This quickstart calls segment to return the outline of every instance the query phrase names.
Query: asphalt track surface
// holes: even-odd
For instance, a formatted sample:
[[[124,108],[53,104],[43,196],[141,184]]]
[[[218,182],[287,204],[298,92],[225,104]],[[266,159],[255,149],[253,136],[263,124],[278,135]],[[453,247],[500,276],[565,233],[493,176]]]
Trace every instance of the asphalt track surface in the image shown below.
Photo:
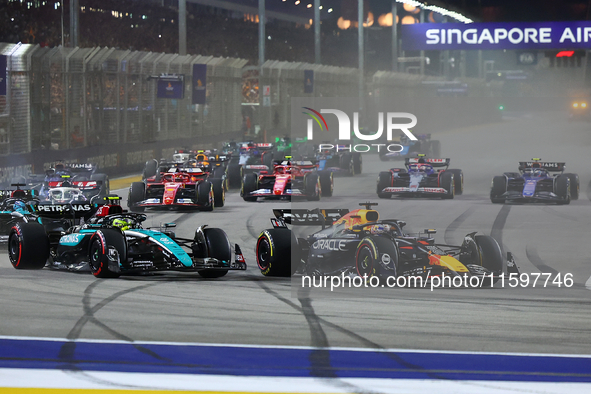
[[[319,297],[310,296],[308,290],[292,286],[289,279],[263,277],[257,269],[254,254],[255,241],[262,229],[269,227],[272,207],[289,208],[291,204],[284,202],[245,203],[234,190],[227,195],[226,206],[211,213],[149,213],[148,225],[176,221],[178,235],[190,237],[198,225],[207,224],[225,229],[231,240],[241,245],[249,266],[247,272],[232,272],[220,279],[206,280],[192,273],[165,273],[147,276],[133,276],[112,280],[98,280],[89,274],[50,271],[19,271],[12,268],[4,250],[0,255],[0,335],[133,341],[157,341],[326,347],[350,347],[565,354],[591,354],[591,284],[591,254],[589,239],[591,205],[586,191],[591,177],[589,154],[591,146],[591,124],[582,122],[567,123],[565,113],[524,114],[496,123],[435,134],[442,141],[442,156],[452,158],[452,167],[465,170],[465,193],[453,200],[378,200],[375,191],[377,172],[400,165],[395,162],[381,163],[376,155],[364,155],[363,175],[352,178],[336,178],[334,197],[323,199],[317,206],[356,209],[358,201],[375,201],[382,218],[403,218],[413,230],[436,228],[439,242],[461,243],[463,236],[473,231],[494,236],[506,251],[512,251],[523,273],[573,274],[574,286],[567,288],[549,284],[516,288],[495,286],[491,289],[436,289],[384,288],[369,293],[350,291],[345,296]],[[517,161],[540,157],[547,161],[566,161],[568,170],[580,174],[581,198],[567,206],[545,205],[495,205],[488,198],[491,178],[506,171],[517,171]]]

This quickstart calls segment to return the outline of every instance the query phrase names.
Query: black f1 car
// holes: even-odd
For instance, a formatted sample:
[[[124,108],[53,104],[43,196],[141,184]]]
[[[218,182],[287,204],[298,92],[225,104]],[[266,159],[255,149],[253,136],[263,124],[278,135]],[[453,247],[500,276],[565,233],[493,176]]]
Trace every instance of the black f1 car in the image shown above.
[[[506,172],[501,176],[495,176],[492,181],[490,198],[493,203],[503,203],[507,202],[526,203],[535,202],[565,204],[569,204],[571,200],[577,200],[579,196],[579,178],[577,174],[571,173],[564,173],[565,167],[565,162],[543,162],[537,157],[528,162],[519,162],[519,173],[511,172]],[[559,173],[552,176],[551,172]]]
[[[361,203],[366,209],[357,209],[350,212],[346,209],[317,209],[313,210],[299,209],[273,209],[275,217],[271,219],[274,228],[264,230],[259,236],[256,246],[256,257],[258,266],[264,276],[289,276],[299,271],[305,275],[350,275],[387,277],[406,276],[420,276],[427,280],[439,275],[490,277],[498,278],[506,265],[509,272],[519,272],[509,252],[505,261],[496,239],[485,235],[467,234],[461,246],[438,244],[432,236],[436,230],[427,230],[419,235],[405,233],[403,229],[406,223],[396,219],[380,220],[378,212],[370,208],[376,203]],[[322,226],[322,230],[304,238],[297,238],[286,224],[299,225]]]
[[[390,198],[391,196],[410,197],[440,197],[444,199],[453,199],[455,195],[461,195],[463,192],[463,172],[459,169],[447,169],[450,163],[450,159],[429,159],[420,154],[418,158],[405,158],[405,169],[399,168],[393,168],[388,171],[380,172],[378,176],[377,185],[377,193],[379,198]],[[442,167],[445,169],[435,170]]]
[[[192,239],[176,237],[170,229],[174,226],[173,222],[158,228],[143,228],[141,224],[146,220],[146,215],[137,213],[124,213],[119,205],[113,205],[101,210],[102,215],[93,215],[97,207],[87,203],[52,205],[39,204],[36,208],[38,217],[42,220],[17,223],[11,230],[8,242],[9,259],[16,269],[41,269],[48,264],[50,268],[59,268],[78,271],[88,267],[94,276],[101,278],[115,278],[123,274],[170,270],[198,272],[202,277],[215,278],[223,276],[230,270],[246,270],[246,263],[238,245],[232,247],[225,232],[218,228],[211,228],[204,225],[197,228]],[[85,218],[85,224],[73,224],[81,218]],[[51,222],[54,226],[50,228],[44,224],[45,220]]]

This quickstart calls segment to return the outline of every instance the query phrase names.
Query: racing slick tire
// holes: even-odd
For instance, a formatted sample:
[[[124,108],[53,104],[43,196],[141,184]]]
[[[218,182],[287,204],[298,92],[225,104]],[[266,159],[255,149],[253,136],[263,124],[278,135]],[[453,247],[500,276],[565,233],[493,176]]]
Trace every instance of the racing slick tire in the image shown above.
[[[360,153],[357,152],[352,154],[352,158],[353,164],[354,174],[361,174],[362,170],[362,158]]]
[[[580,186],[579,176],[577,174],[571,173],[565,173],[567,174],[563,174],[563,175],[568,177],[570,181],[570,196],[571,200],[578,200],[579,196]]]
[[[399,254],[398,248],[395,242],[385,237],[376,237],[371,238],[377,247],[377,254],[378,258],[377,273],[380,278],[385,280],[389,276],[396,277],[398,272]]]
[[[474,237],[477,247],[478,245],[481,266],[491,271],[496,275],[503,273],[504,263],[505,265],[501,249],[498,243],[493,237],[485,235],[477,235]]]
[[[495,176],[492,181],[491,191],[490,194],[490,198],[492,203],[498,203],[502,204],[505,203],[505,198],[501,196],[506,192],[507,188],[506,177],[504,176]]]
[[[381,193],[384,188],[392,186],[392,173],[388,171],[386,172],[380,172],[378,176],[377,187],[377,193],[379,198],[387,199],[391,198],[391,194],[387,193]]]
[[[223,179],[215,178],[217,179],[212,179],[211,182],[213,186],[214,200],[214,204],[216,208],[223,207],[225,203],[225,196],[224,179]]]
[[[448,171],[454,174],[454,181],[455,195],[459,195],[463,194],[463,190],[464,180],[463,171],[460,169],[448,169],[450,170],[446,170],[446,172]]]
[[[89,240],[89,266],[93,275],[98,278],[116,278],[120,276],[119,264],[127,261],[127,246],[124,234],[117,229],[104,228],[96,231]],[[109,261],[112,257],[110,252],[113,248],[117,251],[118,259],[116,267],[113,267],[113,262],[109,266]]]
[[[360,243],[358,244],[355,256],[355,268],[358,275],[362,277],[366,276],[369,277],[376,276],[379,263],[379,255],[378,248],[374,240],[370,236],[362,239]]]
[[[386,150],[380,150],[379,153],[379,157],[381,161],[387,161],[390,159],[386,156],[387,152]]]
[[[330,197],[333,195],[334,187],[334,179],[332,171],[320,171],[318,173],[320,181],[321,193],[323,197]]]
[[[346,153],[342,155],[341,154],[339,161],[339,166],[342,170],[346,170],[347,174],[345,175],[351,176],[355,175],[353,159],[352,161],[352,156],[350,153]]]
[[[562,205],[566,205],[570,204],[571,197],[570,190],[570,180],[568,176],[562,174],[555,177],[555,194],[562,199],[557,202]]]
[[[18,223],[11,229],[8,240],[8,252],[10,261],[14,268],[19,269],[42,269],[45,265],[50,254],[50,248],[49,239],[44,228],[41,224],[34,222],[28,223]]]
[[[148,160],[145,164],[145,165],[142,176],[142,180],[155,176],[157,172],[158,166],[158,161],[154,159],[150,160]]]
[[[259,236],[257,242],[255,251],[257,264],[262,274],[266,276],[288,277],[295,273],[299,265],[300,256],[299,249],[295,236],[291,230],[282,228],[265,229]]]
[[[274,168],[273,167],[274,153],[271,151],[264,151],[261,156],[261,160],[262,164],[266,166],[270,169]]]
[[[321,197],[321,187],[318,174],[314,173],[309,173],[305,175],[304,180],[306,198],[310,201],[319,201]]]
[[[199,205],[199,209],[203,211],[213,211],[215,205],[214,188],[210,181],[204,180],[204,181],[197,183],[195,187],[196,191],[197,202]]]
[[[244,200],[248,202],[256,202],[258,197],[253,197],[249,196],[250,193],[256,191],[258,188],[258,175],[255,173],[245,175],[242,182],[242,187],[241,194]]]
[[[235,163],[236,164],[229,164],[227,169],[228,183],[230,188],[239,188],[241,185],[241,167],[240,165]]]
[[[90,178],[90,181],[97,181],[101,182],[101,187],[100,187],[98,195],[102,198],[108,195],[110,192],[109,177],[105,174],[92,174]]]
[[[208,257],[210,257],[225,261],[231,261],[231,246],[226,233],[222,229],[216,228],[206,228],[203,230],[207,247]],[[198,273],[202,278],[218,278],[224,276],[228,273],[228,269],[211,269],[207,270],[199,270]]]
[[[454,174],[450,172],[446,171],[444,171],[440,176],[440,184],[439,186],[443,188],[448,192],[442,196],[442,199],[453,199],[455,195],[455,187]]]
[[[436,140],[432,140],[430,143],[430,145],[431,157],[436,158],[442,157],[441,156],[441,145],[440,141]]]
[[[135,205],[139,202],[145,200],[145,183],[141,182],[133,182],[130,187],[128,196],[128,200],[127,204],[129,209],[133,212],[143,212],[146,208]]]
[[[224,189],[226,192],[229,188],[229,184],[228,179],[226,176],[226,171],[224,168],[220,167],[215,167],[212,174],[211,179],[213,180],[217,179],[221,179]]]

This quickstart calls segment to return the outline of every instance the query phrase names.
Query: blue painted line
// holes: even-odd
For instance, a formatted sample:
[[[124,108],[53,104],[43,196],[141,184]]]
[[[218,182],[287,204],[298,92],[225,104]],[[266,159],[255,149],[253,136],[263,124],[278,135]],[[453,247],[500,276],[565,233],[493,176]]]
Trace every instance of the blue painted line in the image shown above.
[[[242,376],[303,377],[320,376],[337,376],[343,378],[432,379],[560,382],[591,382],[591,357],[462,353],[366,351],[302,348],[270,348],[194,345],[112,343],[68,341],[0,339],[0,368],[21,368],[129,372],[199,374],[218,374]]]

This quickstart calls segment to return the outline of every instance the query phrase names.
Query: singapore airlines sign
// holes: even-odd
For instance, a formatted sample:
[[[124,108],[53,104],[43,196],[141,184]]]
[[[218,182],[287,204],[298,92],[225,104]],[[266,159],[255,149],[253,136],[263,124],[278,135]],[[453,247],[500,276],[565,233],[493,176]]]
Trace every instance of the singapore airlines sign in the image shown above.
[[[591,49],[591,21],[579,21],[577,22],[489,23],[473,23],[467,24],[449,23],[439,24],[427,23],[411,25],[402,25],[402,46],[404,50],[492,50],[515,49]]]

